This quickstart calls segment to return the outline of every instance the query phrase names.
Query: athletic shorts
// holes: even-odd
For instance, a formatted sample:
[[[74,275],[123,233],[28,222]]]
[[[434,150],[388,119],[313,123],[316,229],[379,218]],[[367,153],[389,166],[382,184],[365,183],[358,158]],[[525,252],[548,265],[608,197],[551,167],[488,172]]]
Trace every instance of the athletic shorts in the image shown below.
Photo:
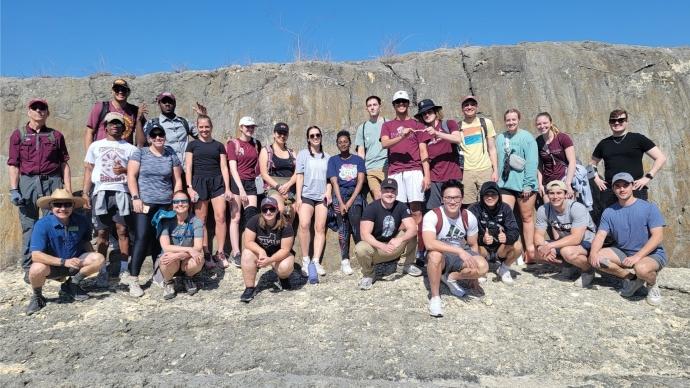
[[[199,197],[198,200],[202,201],[206,201],[224,194],[225,190],[224,182],[223,181],[223,177],[220,175],[214,177],[192,176],[192,187],[194,191],[196,191]]]
[[[318,205],[323,204],[325,205],[323,200],[315,200],[308,198],[302,198],[302,202],[303,204],[307,204],[313,207],[315,207]]]
[[[419,202],[424,202],[424,193],[422,189],[423,185],[423,172],[420,170],[415,170],[411,171],[404,171],[388,176],[396,181],[398,186],[397,200],[404,203]]]
[[[247,195],[258,195],[256,184],[256,179],[251,179],[249,180],[241,180],[244,189]],[[236,184],[234,179],[231,179],[231,183],[230,188],[232,193],[239,196],[239,189]]]
[[[656,261],[659,266],[659,270],[660,270],[665,267],[667,263],[667,259],[658,254],[651,254],[647,256],[651,258],[655,261]],[[622,263],[625,258],[630,256],[618,248],[613,246],[610,247],[609,247],[618,257],[621,262]]]
[[[121,215],[117,204],[116,197],[117,192],[113,191],[106,191],[105,196],[105,202],[108,213],[100,215],[93,215],[92,220],[95,231],[111,229],[117,224],[127,226],[129,225],[130,215]],[[95,196],[91,198],[94,203]]]
[[[589,253],[591,249],[591,243],[583,240],[579,245],[589,254]],[[556,254],[560,256],[561,254],[560,252],[561,248],[555,248],[556,252]],[[546,240],[547,243],[553,242],[555,240]]]
[[[81,270],[72,268],[60,266],[50,266],[50,272],[46,279],[60,279],[71,276],[75,276]],[[85,252],[79,256],[79,260],[83,262],[90,252]]]
[[[444,271],[443,269],[444,274],[448,274],[452,272],[457,272],[462,270],[464,266],[464,261],[457,254],[451,253],[444,253],[443,255],[445,264]],[[472,256],[480,256],[480,254],[475,252],[470,249],[463,249]]]

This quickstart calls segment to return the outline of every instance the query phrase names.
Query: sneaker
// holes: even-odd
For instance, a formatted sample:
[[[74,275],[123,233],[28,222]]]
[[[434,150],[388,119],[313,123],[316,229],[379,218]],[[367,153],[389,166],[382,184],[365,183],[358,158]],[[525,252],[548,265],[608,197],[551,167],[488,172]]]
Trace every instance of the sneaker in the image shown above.
[[[214,256],[215,261],[217,261],[222,267],[223,268],[228,268],[230,264],[229,263],[226,256],[224,251],[220,250],[222,251],[217,251],[215,255]]]
[[[511,275],[509,267],[504,266],[506,265],[500,265],[497,271],[497,275],[500,277],[502,282],[507,285],[512,285],[514,284],[514,280]]]
[[[374,279],[370,277],[363,277],[360,282],[359,287],[362,290],[367,290],[371,289],[374,281]]]
[[[252,299],[253,301],[255,291],[255,287],[246,287],[240,298],[241,302],[249,303]]]
[[[185,289],[187,294],[191,296],[198,292],[198,288],[196,284],[193,279],[193,278],[185,276],[183,278],[183,285]]]
[[[323,276],[326,275],[326,271],[325,270],[317,260],[313,260],[316,268],[316,270],[319,276]]]
[[[560,279],[569,280],[575,279],[578,274],[580,271],[577,267],[570,265],[563,265],[560,272],[558,276]]]
[[[174,282],[175,281],[171,280],[170,281],[166,281],[164,282],[163,291],[163,296],[165,300],[169,300],[175,298],[176,294],[174,286]]]
[[[341,261],[341,268],[342,272],[346,275],[352,275],[353,273],[353,271],[350,264],[350,260],[349,259],[345,259]]]
[[[307,268],[308,276],[308,282],[311,284],[315,284],[319,283],[319,281],[318,272],[316,267],[316,263],[312,260],[313,261],[309,261]]]
[[[89,296],[80,286],[73,283],[71,279],[61,284],[59,295],[75,301],[83,301],[89,298]]]
[[[46,306],[46,299],[42,296],[38,296],[40,295],[33,294],[31,298],[30,302],[26,309],[26,315],[29,316],[37,312],[41,309]]]
[[[657,306],[661,304],[662,300],[662,296],[661,296],[659,288],[657,284],[655,284],[648,289],[648,293],[646,299],[647,303],[648,303],[653,306]]]
[[[205,269],[210,270],[214,269],[216,267],[216,263],[214,262],[210,252],[204,252],[204,265]]]
[[[107,266],[103,266],[99,271],[95,281],[95,286],[98,288],[109,288],[109,281],[108,277]]]
[[[516,263],[516,265],[519,266],[523,266],[525,265],[525,261],[524,260],[523,255],[521,255],[517,258]]]
[[[644,280],[638,278],[634,279],[636,280],[632,280],[626,279],[624,280],[623,287],[620,292],[620,295],[624,297],[631,297],[644,285]]]
[[[279,279],[279,284],[281,289],[284,290],[291,290],[292,288],[292,287],[288,277],[284,279]]]
[[[487,277],[481,276],[483,277],[479,277],[477,280],[481,283],[482,283],[482,284],[487,282]]]
[[[442,304],[440,296],[435,296],[437,297],[432,297],[429,301],[429,307],[428,305],[429,312],[432,317],[442,317],[443,313]]]
[[[137,277],[131,277],[130,276],[128,286],[129,284],[129,295],[135,297],[140,297],[144,295],[144,292],[140,285]]]
[[[421,270],[417,267],[413,265],[405,265],[403,268],[403,274],[407,274],[411,276],[416,277],[420,276],[423,274]]]
[[[308,268],[310,261],[309,259],[304,259],[303,257],[302,262],[301,269],[301,273],[303,277],[307,277],[309,276],[308,272]]]
[[[441,277],[441,281],[448,287],[452,295],[453,295],[460,298],[464,297],[466,295],[466,291],[459,284],[456,280],[452,280],[448,279],[448,275],[444,273]]]
[[[240,268],[241,268],[241,254],[242,253],[238,252],[233,255],[232,256],[232,262],[235,267]]]
[[[576,281],[575,279],[574,286],[576,287],[585,288],[589,287],[592,283],[595,277],[595,273],[593,271],[591,272],[582,272],[580,276]]]

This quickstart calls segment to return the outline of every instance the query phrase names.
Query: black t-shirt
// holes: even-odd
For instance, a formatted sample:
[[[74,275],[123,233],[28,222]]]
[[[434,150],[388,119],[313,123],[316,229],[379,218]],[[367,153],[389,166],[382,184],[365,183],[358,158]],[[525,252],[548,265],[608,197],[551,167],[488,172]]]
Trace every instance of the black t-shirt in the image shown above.
[[[186,152],[191,152],[193,156],[192,176],[215,177],[221,175],[220,162],[220,154],[226,154],[225,146],[216,140],[207,143],[200,140],[194,140],[187,145]]]
[[[281,240],[285,238],[294,237],[294,232],[292,226],[287,222],[284,228],[275,230],[271,229],[264,229],[259,226],[258,220],[261,215],[259,214],[252,217],[246,224],[246,228],[256,233],[255,242],[265,250],[268,256],[274,255],[281,247]]]
[[[366,206],[364,211],[361,220],[373,221],[374,225],[372,235],[379,241],[384,242],[388,242],[397,234],[403,219],[411,217],[410,211],[406,204],[396,200],[392,208],[388,209],[384,208],[379,199]]]
[[[604,161],[605,175],[605,181],[610,183],[614,175],[620,172],[626,172],[631,174],[634,179],[639,179],[643,177],[644,173],[642,160],[644,153],[655,147],[655,143],[642,134],[631,132],[627,132],[622,139],[610,136],[600,141],[595,148],[592,155],[593,157]]]

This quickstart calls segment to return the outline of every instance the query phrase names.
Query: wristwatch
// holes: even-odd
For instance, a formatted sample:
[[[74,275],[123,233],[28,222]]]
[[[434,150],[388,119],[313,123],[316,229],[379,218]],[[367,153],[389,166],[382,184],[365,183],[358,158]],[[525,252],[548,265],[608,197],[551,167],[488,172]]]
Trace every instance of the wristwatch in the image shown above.
[[[649,179],[651,180],[655,177],[650,173],[646,173],[644,176]]]
[[[66,260],[65,258],[61,258],[60,261],[61,266],[64,267],[65,265]]]
[[[133,195],[132,198],[132,200],[138,200],[141,198],[137,195]]]

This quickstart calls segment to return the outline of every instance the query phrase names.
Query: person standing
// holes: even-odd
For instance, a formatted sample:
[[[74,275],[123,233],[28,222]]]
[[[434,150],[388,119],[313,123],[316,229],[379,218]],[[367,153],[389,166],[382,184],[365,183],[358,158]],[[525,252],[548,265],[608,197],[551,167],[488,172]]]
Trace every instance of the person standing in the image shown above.
[[[386,164],[388,155],[387,150],[382,147],[380,139],[381,133],[381,128],[386,119],[380,115],[381,100],[378,96],[372,95],[365,100],[366,110],[369,115],[369,119],[357,127],[355,138],[355,146],[357,155],[365,160],[366,174],[368,190],[371,194],[373,200],[380,199],[381,191],[380,185],[385,177],[384,168]]]
[[[84,149],[88,149],[91,143],[97,140],[101,140],[107,137],[106,123],[105,118],[109,112],[113,112],[121,114],[124,120],[124,127],[122,138],[130,144],[134,144],[135,132],[137,138],[144,138],[143,131],[143,125],[146,121],[145,114],[145,108],[141,109],[137,106],[129,103],[127,100],[131,92],[131,90],[126,80],[122,79],[116,79],[112,85],[112,99],[109,101],[96,102],[91,111],[87,122],[83,140],[84,144]]]
[[[267,147],[261,149],[258,159],[260,175],[264,183],[264,188],[266,191],[266,196],[270,196],[276,199],[280,212],[286,215],[291,223],[294,218],[297,211],[296,207],[294,203],[296,191],[295,185],[297,178],[295,171],[296,167],[296,156],[292,149],[287,146],[287,142],[289,134],[289,126],[285,123],[280,122],[275,124],[273,132],[273,136],[274,142]]]
[[[576,169],[576,154],[573,142],[570,136],[560,130],[553,122],[551,115],[547,112],[541,112],[536,116],[535,123],[540,135],[536,139],[539,156],[538,171],[539,193],[542,197],[544,202],[548,202],[548,196],[546,192],[546,185],[551,182],[559,180],[563,181],[566,186],[566,196],[569,200],[574,198],[573,181]]]
[[[39,217],[39,210],[36,204],[38,198],[48,195],[57,189],[63,187],[71,194],[71,171],[68,163],[69,155],[64,137],[60,132],[45,125],[50,114],[47,100],[35,98],[29,101],[27,105],[27,113],[29,120],[23,127],[15,129],[9,137],[9,149],[7,163],[10,188],[10,197],[12,204],[18,207],[20,223],[22,230],[22,267],[26,274],[29,268],[31,255],[30,248],[30,237],[34,226]]]

